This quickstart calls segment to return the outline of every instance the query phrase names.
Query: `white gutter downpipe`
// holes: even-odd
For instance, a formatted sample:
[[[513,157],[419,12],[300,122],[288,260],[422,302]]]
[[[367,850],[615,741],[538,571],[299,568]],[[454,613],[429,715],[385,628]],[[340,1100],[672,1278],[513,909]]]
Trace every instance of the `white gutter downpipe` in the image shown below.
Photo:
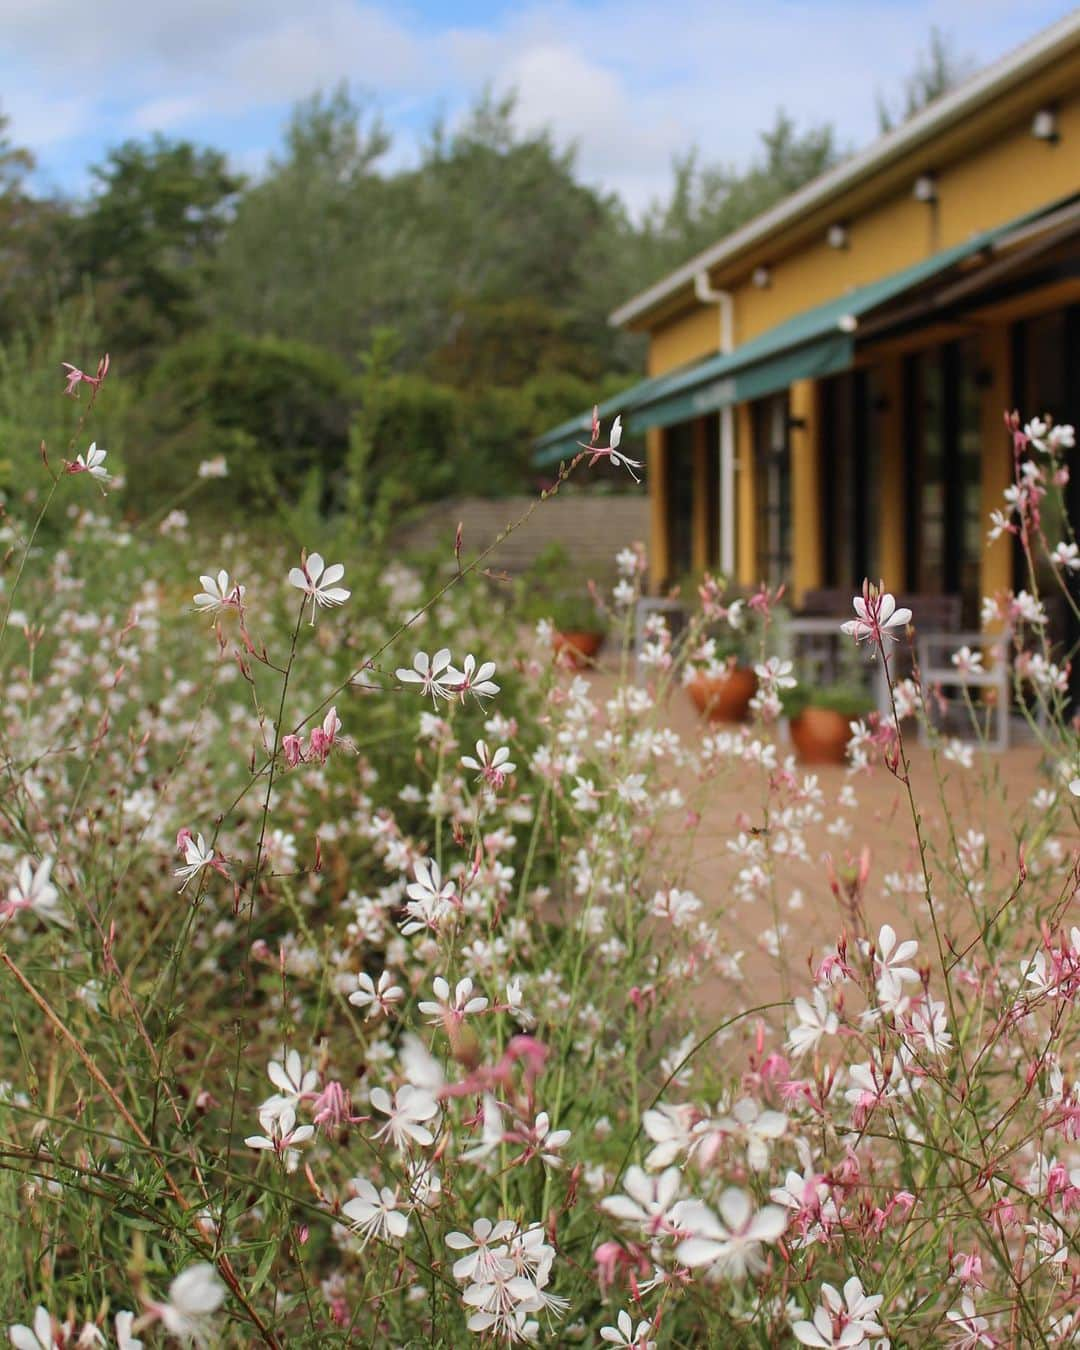
[[[735,448],[734,407],[729,403],[720,409],[720,454],[719,495],[720,545],[719,554],[720,570],[730,581],[735,575]],[[702,270],[694,275],[695,297],[703,304],[717,304],[719,308],[719,350],[722,355],[730,354],[734,348],[733,327],[733,297],[729,291],[712,288],[707,271]]]

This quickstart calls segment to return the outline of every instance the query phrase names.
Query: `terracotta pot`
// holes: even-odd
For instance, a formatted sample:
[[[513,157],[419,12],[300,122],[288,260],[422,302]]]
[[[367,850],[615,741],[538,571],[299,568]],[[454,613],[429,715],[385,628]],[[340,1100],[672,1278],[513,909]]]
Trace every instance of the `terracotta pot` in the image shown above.
[[[791,737],[800,760],[805,763],[817,764],[826,763],[844,764],[846,757],[846,748],[850,735],[850,718],[837,711],[809,706],[790,722]]]
[[[556,630],[553,635],[553,645],[556,655],[563,662],[575,669],[581,669],[592,664],[603,643],[603,634],[595,632],[587,632],[573,631],[563,632]]]
[[[757,678],[749,667],[734,666],[729,673],[718,678],[712,678],[699,673],[687,686],[690,694],[699,712],[713,722],[740,722],[746,720],[749,704],[757,688]]]

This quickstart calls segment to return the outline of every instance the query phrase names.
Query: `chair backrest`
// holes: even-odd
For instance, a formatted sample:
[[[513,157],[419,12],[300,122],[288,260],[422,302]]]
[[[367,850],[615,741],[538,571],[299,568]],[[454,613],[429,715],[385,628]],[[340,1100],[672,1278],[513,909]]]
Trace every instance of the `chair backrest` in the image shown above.
[[[897,604],[911,609],[915,631],[943,633],[957,630],[961,627],[963,609],[961,596],[953,594],[913,593],[897,597]]]
[[[959,628],[962,620],[962,599],[959,595],[945,594],[911,593],[897,596],[897,605],[911,608],[916,629],[926,632],[946,632]],[[849,616],[852,604],[852,592],[841,588],[817,588],[804,592],[801,613],[808,616]]]
[[[851,609],[852,593],[841,588],[820,588],[806,590],[803,595],[801,612],[809,616],[828,616],[847,615]]]

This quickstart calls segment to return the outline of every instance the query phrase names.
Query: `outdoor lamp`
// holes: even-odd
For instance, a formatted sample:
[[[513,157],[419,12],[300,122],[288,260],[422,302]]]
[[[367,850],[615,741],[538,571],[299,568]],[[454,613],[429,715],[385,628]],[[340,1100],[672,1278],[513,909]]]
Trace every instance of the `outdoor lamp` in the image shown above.
[[[829,247],[838,250],[848,248],[849,236],[847,227],[840,223],[834,223],[828,229],[826,238]]]
[[[1059,138],[1057,113],[1053,107],[1043,107],[1036,112],[1033,118],[1031,126],[1031,133],[1034,138],[1053,144],[1057,142]]]
[[[934,174],[927,173],[919,176],[914,183],[913,194],[916,200],[927,203],[934,203],[937,199],[937,189]]]
[[[755,288],[760,289],[767,289],[771,284],[771,273],[769,267],[761,265],[755,268],[752,274],[752,283]]]

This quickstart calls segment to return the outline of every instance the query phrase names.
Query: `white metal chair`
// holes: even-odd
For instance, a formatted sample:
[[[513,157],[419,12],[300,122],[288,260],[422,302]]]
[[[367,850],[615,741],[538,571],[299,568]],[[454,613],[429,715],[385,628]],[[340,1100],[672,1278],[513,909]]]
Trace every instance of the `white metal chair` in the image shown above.
[[[917,652],[927,720],[930,716],[929,691],[938,686],[964,689],[993,690],[996,730],[989,742],[993,749],[1004,751],[1009,745],[1010,699],[1009,662],[1010,634],[1006,631],[992,636],[982,632],[933,632],[917,636]],[[952,658],[965,647],[982,654],[984,669],[975,671],[959,671]],[[920,742],[926,737],[926,722],[920,721]]]

